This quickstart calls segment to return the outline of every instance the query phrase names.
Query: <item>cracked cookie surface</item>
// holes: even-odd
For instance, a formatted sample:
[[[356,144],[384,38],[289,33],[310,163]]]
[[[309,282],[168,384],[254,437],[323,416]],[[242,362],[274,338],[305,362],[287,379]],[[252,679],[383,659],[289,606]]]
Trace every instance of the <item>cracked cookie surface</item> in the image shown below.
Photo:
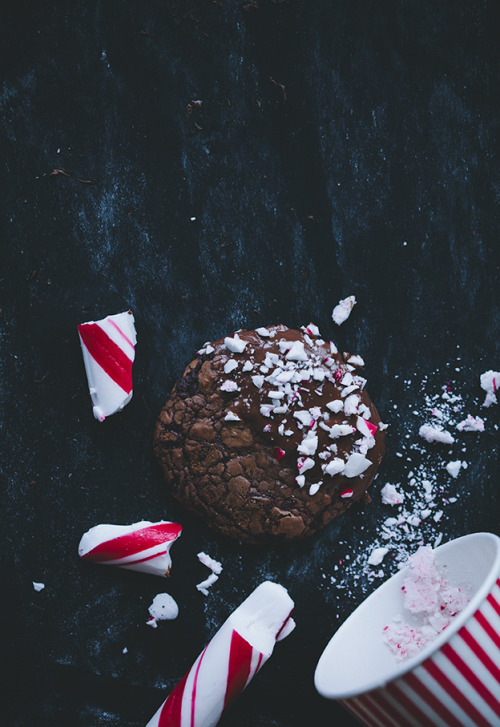
[[[367,491],[384,455],[384,426],[365,388],[366,381],[359,372],[364,363],[359,356],[339,355],[333,343],[322,340],[316,326],[311,324],[299,331],[281,325],[249,331],[242,331],[203,347],[176,384],[159,416],[154,433],[154,449],[171,494],[189,510],[203,518],[211,528],[238,540],[257,543],[302,538],[317,532],[357,501],[370,499]]]

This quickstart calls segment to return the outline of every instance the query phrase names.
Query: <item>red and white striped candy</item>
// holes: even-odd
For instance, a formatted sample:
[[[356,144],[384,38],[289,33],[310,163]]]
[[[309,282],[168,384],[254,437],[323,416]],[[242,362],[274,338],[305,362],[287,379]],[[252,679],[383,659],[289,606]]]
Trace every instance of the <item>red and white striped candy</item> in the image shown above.
[[[141,521],[130,525],[101,524],[92,528],[83,535],[79,544],[79,556],[84,560],[105,565],[112,565],[156,575],[169,576],[171,566],[170,547],[181,534],[182,526],[174,522],[162,521],[154,523],[147,521]]]
[[[93,415],[100,421],[122,409],[132,399],[132,366],[135,356],[136,333],[133,314],[129,311],[107,317],[99,321],[79,324],[78,329],[89,388],[93,406]]]
[[[340,702],[363,724],[372,727],[398,727],[403,724],[418,727],[492,727],[500,724],[500,580],[497,580],[495,587],[469,621],[438,651],[420,665],[384,687]]]
[[[224,711],[241,693],[271,655],[276,642],[290,633],[296,625],[290,615],[295,605],[284,587],[265,580],[250,595],[229,617],[198,657],[192,666],[150,721],[146,727],[215,727]]]

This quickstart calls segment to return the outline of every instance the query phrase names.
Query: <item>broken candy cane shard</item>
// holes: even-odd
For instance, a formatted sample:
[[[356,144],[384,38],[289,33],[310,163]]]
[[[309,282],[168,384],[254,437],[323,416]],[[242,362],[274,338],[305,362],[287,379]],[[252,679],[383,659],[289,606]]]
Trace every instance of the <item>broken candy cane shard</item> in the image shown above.
[[[198,657],[190,669],[150,721],[146,727],[215,727],[225,710],[241,693],[271,655],[275,643],[293,630],[294,623],[291,617],[294,603],[283,586],[267,581],[258,586],[250,595],[230,616]]]
[[[177,523],[162,521],[152,523],[148,521],[141,521],[128,526],[105,524],[101,524],[92,528],[83,535],[80,541],[78,551],[81,559],[105,565],[113,565],[125,568],[162,576],[169,576],[171,564],[170,549],[173,543],[181,535],[182,527]]]
[[[106,417],[121,410],[131,400],[133,391],[132,376],[132,366],[135,356],[136,333],[133,314],[129,311],[107,317],[99,321],[79,324],[78,329],[88,384],[92,401],[94,416],[102,422]]]

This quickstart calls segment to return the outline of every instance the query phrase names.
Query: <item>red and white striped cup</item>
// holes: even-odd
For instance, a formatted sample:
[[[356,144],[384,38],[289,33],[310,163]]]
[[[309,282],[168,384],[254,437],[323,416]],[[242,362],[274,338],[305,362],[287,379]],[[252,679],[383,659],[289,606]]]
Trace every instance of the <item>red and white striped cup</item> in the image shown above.
[[[360,723],[369,727],[500,727],[500,538],[491,533],[474,533],[452,540],[434,550],[436,564],[446,569],[448,583],[469,588],[470,600],[465,607],[437,637],[417,654],[399,663],[383,639],[384,628],[392,619],[404,613],[402,587],[407,567],[394,575],[365,600],[351,615],[333,636],[319,659],[314,676],[315,687],[323,697],[340,702]]]

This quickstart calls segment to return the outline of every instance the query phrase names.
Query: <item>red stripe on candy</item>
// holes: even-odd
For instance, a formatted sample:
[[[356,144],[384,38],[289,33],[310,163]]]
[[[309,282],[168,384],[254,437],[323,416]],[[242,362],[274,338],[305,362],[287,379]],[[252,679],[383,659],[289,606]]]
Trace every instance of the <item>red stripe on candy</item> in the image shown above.
[[[129,556],[162,543],[172,541],[176,539],[182,530],[182,527],[176,523],[162,523],[164,524],[153,525],[122,535],[100,544],[82,556],[82,558],[98,562]]]
[[[207,647],[206,646],[201,655],[198,662],[194,676],[191,703],[191,727],[194,727],[195,723],[196,695],[197,684],[199,672],[203,658],[204,658]]]
[[[119,326],[110,318],[109,317],[108,321],[110,325],[112,325],[128,344],[134,349],[134,345],[132,341],[128,338]]]
[[[246,686],[250,672],[253,650],[253,648],[237,631],[233,630],[231,638],[226,689],[224,701],[224,709],[238,697]]]
[[[173,691],[168,697],[164,703],[159,716],[158,727],[181,727],[181,719],[182,701],[185,689],[187,679],[189,675],[189,670],[177,685]]]
[[[92,357],[103,369],[110,378],[121,388],[128,394],[132,391],[132,361],[122,350],[103,330],[98,324],[94,323],[78,324],[78,330],[83,343]]]

